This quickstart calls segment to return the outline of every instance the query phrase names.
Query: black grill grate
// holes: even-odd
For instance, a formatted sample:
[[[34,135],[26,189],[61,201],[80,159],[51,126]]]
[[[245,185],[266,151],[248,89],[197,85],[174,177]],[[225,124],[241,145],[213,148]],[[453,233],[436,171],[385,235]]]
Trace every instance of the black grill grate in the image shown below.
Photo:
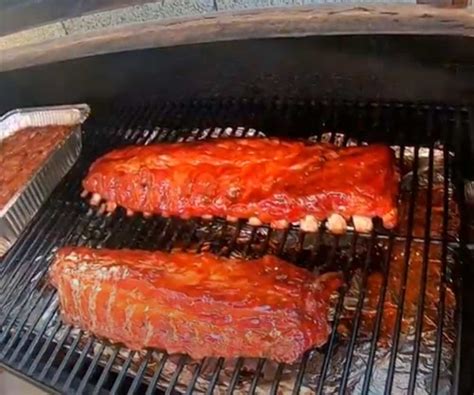
[[[0,360],[3,365],[52,390],[74,393],[192,393],[196,392],[275,393],[355,393],[406,392],[413,393],[455,391],[458,384],[461,302],[460,295],[458,219],[455,210],[453,186],[458,184],[460,164],[461,143],[469,128],[467,110],[452,107],[393,104],[321,103],[297,101],[269,101],[206,100],[183,104],[171,103],[103,108],[85,125],[84,148],[79,162],[63,181],[0,266]],[[110,345],[60,322],[55,291],[48,283],[46,273],[56,248],[64,244],[170,250],[174,248],[208,250],[238,258],[270,252],[317,272],[341,270],[347,281],[334,305],[332,316],[333,330],[328,342],[323,348],[306,353],[301,363],[291,366],[264,361],[210,359],[191,361],[188,357],[151,351],[130,353],[117,345]],[[192,137],[255,134],[255,129],[270,135],[304,137],[329,132],[367,142],[382,141],[400,147],[400,166],[405,169],[403,200],[405,220],[397,231],[374,230],[370,235],[349,234],[339,237],[327,234],[322,228],[316,234],[303,234],[296,228],[280,231],[251,227],[244,223],[228,224],[221,220],[214,221],[127,217],[120,211],[109,217],[101,216],[79,197],[81,181],[90,163],[103,152],[124,144],[143,144],[182,140]]]

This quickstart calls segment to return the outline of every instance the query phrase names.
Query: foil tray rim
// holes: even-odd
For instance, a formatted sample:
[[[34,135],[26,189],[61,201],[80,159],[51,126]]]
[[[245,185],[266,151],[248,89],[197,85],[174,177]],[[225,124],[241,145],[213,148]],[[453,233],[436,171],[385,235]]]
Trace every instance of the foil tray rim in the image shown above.
[[[50,126],[57,125],[72,126],[82,124],[89,117],[91,110],[89,105],[84,103],[79,104],[63,105],[46,106],[23,108],[17,108],[9,111],[0,116],[0,141],[12,135],[22,129],[28,127]],[[44,121],[37,117],[38,115],[46,118]]]

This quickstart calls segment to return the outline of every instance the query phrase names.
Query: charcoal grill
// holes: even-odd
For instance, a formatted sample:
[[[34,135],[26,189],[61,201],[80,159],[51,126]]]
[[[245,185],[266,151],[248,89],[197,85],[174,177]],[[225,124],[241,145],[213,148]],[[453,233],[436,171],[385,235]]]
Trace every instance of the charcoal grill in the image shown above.
[[[463,142],[470,133],[472,113],[465,107],[401,103],[239,99],[228,98],[184,101],[108,105],[100,108],[84,126],[84,148],[79,161],[55,191],[0,266],[0,360],[2,366],[51,391],[71,393],[189,393],[203,392],[266,393],[417,393],[421,390],[436,393],[456,393],[459,387],[463,304],[462,265],[467,258],[463,231],[457,234],[458,225],[450,210],[453,200],[458,203],[461,218],[467,213],[464,199]],[[333,329],[327,345],[305,354],[301,362],[293,366],[265,361],[210,359],[192,361],[185,355],[170,355],[154,350],[131,352],[63,324],[59,318],[55,291],[48,282],[47,271],[55,250],[65,244],[123,248],[208,250],[242,259],[249,256],[273,253],[316,272],[341,270],[347,283],[340,291],[331,314]],[[140,216],[128,217],[120,210],[111,216],[103,216],[80,198],[81,181],[92,161],[111,148],[127,144],[147,144],[195,139],[257,136],[259,131],[268,136],[327,137],[344,145],[349,138],[359,143],[379,141],[399,147],[401,164],[409,173],[406,183],[406,220],[396,232],[376,228],[370,235],[359,235],[350,231],[345,237],[328,234],[323,227],[316,233],[302,233],[295,227],[282,231],[273,231],[265,227],[252,227],[243,222],[232,225],[220,219],[209,221],[157,217],[147,220]],[[397,302],[389,332],[385,329],[387,301],[393,296]],[[433,260],[439,262],[438,285],[430,289],[427,280]],[[434,229],[434,185],[441,198],[438,230]],[[411,314],[411,341],[407,344],[404,329],[407,314]],[[419,277],[411,278],[414,255],[419,256]],[[393,283],[396,251],[399,261],[398,282]],[[435,314],[429,315],[428,300],[434,300]],[[369,324],[366,317],[371,299],[374,304]],[[379,287],[369,288],[375,278],[380,280]],[[426,326],[431,328],[431,336],[426,337]],[[420,205],[419,194],[424,194],[424,203]],[[414,285],[416,297],[410,296]]]
[[[29,45],[12,46],[0,53],[0,114],[17,107],[87,102],[93,114],[84,126],[82,155],[0,265],[0,366],[51,392],[99,394],[263,393],[286,394],[473,393],[474,331],[472,272],[474,237],[474,140],[472,107],[474,87],[472,11],[423,5],[377,4],[360,7],[343,5],[254,9],[265,2],[214,0],[164,1],[159,3],[159,13],[176,15],[174,4],[192,5],[182,13],[202,13],[199,17],[160,21],[152,20],[94,29],[71,34]],[[333,329],[326,346],[307,352],[299,363],[290,366],[263,360],[191,359],[185,355],[168,355],[158,350],[133,352],[61,323],[55,290],[48,282],[47,271],[56,249],[65,244],[120,248],[207,250],[239,259],[271,253],[318,273],[340,271],[346,283],[333,301],[329,319]],[[328,234],[323,226],[316,233],[302,233],[296,226],[282,232],[218,219],[210,221],[155,217],[146,220],[138,215],[128,218],[121,209],[109,217],[100,214],[80,198],[80,183],[90,163],[104,152],[125,144],[150,144],[206,138],[257,138],[261,135],[330,140],[339,144],[381,142],[393,146],[403,169],[400,226],[390,233],[377,225],[369,235],[349,233],[341,237]],[[67,11],[69,17],[110,6],[143,4],[139,0],[103,1],[93,5],[76,4]],[[41,15],[26,4],[27,13],[42,24],[63,11],[52,1],[43,1]],[[210,8],[252,6],[250,11],[204,16],[203,3]],[[6,31],[24,26],[17,11],[26,8],[8,6]],[[288,6],[292,1],[274,0],[271,4]],[[462,5],[459,1],[435,2]]]

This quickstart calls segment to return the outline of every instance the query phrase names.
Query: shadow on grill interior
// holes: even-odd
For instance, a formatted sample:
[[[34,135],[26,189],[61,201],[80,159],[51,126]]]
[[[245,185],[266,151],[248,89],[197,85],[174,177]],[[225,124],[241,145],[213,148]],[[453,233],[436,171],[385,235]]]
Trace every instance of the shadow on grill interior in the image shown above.
[[[249,40],[201,44],[98,55],[0,73],[0,112],[18,107],[83,102],[91,105],[91,115],[83,126],[81,155],[0,264],[0,364],[49,391],[73,393],[230,393],[419,393],[453,393],[471,388],[473,311],[469,305],[472,256],[470,181],[474,176],[471,102],[473,98],[472,39],[442,36],[372,36],[368,35]],[[341,272],[344,284],[332,300],[328,318],[332,329],[326,345],[307,352],[293,365],[251,358],[193,360],[189,356],[156,350],[133,351],[61,322],[56,289],[49,283],[48,270],[57,249],[63,245],[172,251],[207,251],[242,260],[272,254],[316,273]],[[399,225],[390,231],[377,224],[369,234],[356,233],[351,226],[345,235],[330,234],[322,223],[317,232],[302,232],[297,225],[278,231],[267,226],[250,226],[246,221],[228,222],[224,219],[193,219],[129,216],[120,208],[106,217],[81,197],[82,182],[92,162],[111,149],[131,144],[153,144],[233,137],[244,138],[258,135],[331,142],[338,145],[381,143],[392,146],[400,172]]]

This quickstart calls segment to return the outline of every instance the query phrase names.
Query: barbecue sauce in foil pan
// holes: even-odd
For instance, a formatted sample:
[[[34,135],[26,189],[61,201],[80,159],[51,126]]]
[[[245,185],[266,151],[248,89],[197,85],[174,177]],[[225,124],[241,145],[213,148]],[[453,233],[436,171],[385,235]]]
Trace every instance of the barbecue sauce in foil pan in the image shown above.
[[[0,167],[2,171],[0,178],[0,258],[11,247],[59,182],[70,169],[79,156],[81,149],[81,130],[79,125],[85,121],[91,111],[86,104],[20,109],[13,110],[0,117]]]
[[[392,233],[376,226],[370,235],[349,232],[341,237],[322,231],[304,234],[296,227],[280,230],[251,226],[243,222],[231,223],[221,220],[172,220],[176,229],[170,238],[167,225],[161,234],[167,250],[209,251],[239,259],[274,254],[317,273],[342,272],[346,283],[331,301],[329,320],[334,329],[326,345],[306,353],[304,360],[291,365],[279,364],[269,360],[242,358],[235,359],[209,358],[194,360],[185,355],[171,355],[155,350],[131,351],[101,339],[96,339],[73,327],[63,326],[58,330],[54,328],[60,318],[55,301],[44,313],[48,320],[45,336],[56,330],[55,340],[67,348],[79,341],[80,347],[104,367],[118,373],[127,365],[130,376],[139,375],[145,384],[152,383],[164,390],[173,385],[172,393],[206,393],[213,384],[215,394],[226,394],[232,385],[236,394],[252,393],[267,394],[274,390],[279,394],[293,393],[296,389],[298,394],[334,393],[342,389],[347,393],[382,393],[387,387],[387,380],[393,370],[392,393],[405,393],[408,388],[414,352],[417,356],[415,394],[431,393],[435,364],[439,363],[437,393],[450,393],[453,385],[456,338],[456,271],[460,259],[450,244],[458,240],[459,214],[454,195],[448,162],[454,155],[440,144],[431,149],[408,147],[393,147],[399,161],[402,179],[400,195],[400,224]],[[314,139],[344,144],[358,144],[342,134],[328,133]],[[80,236],[82,240],[92,240],[97,229],[93,225]],[[99,230],[104,226],[102,216],[90,211]],[[106,237],[94,247],[111,247]],[[42,258],[52,261],[54,252]],[[445,306],[442,316],[439,308],[441,301]],[[124,215],[122,221],[134,221]],[[370,380],[365,379],[370,366]],[[155,230],[152,225],[146,236]],[[419,315],[420,302],[424,308]],[[403,309],[398,308],[403,298]],[[396,358],[391,357],[396,347]]]

